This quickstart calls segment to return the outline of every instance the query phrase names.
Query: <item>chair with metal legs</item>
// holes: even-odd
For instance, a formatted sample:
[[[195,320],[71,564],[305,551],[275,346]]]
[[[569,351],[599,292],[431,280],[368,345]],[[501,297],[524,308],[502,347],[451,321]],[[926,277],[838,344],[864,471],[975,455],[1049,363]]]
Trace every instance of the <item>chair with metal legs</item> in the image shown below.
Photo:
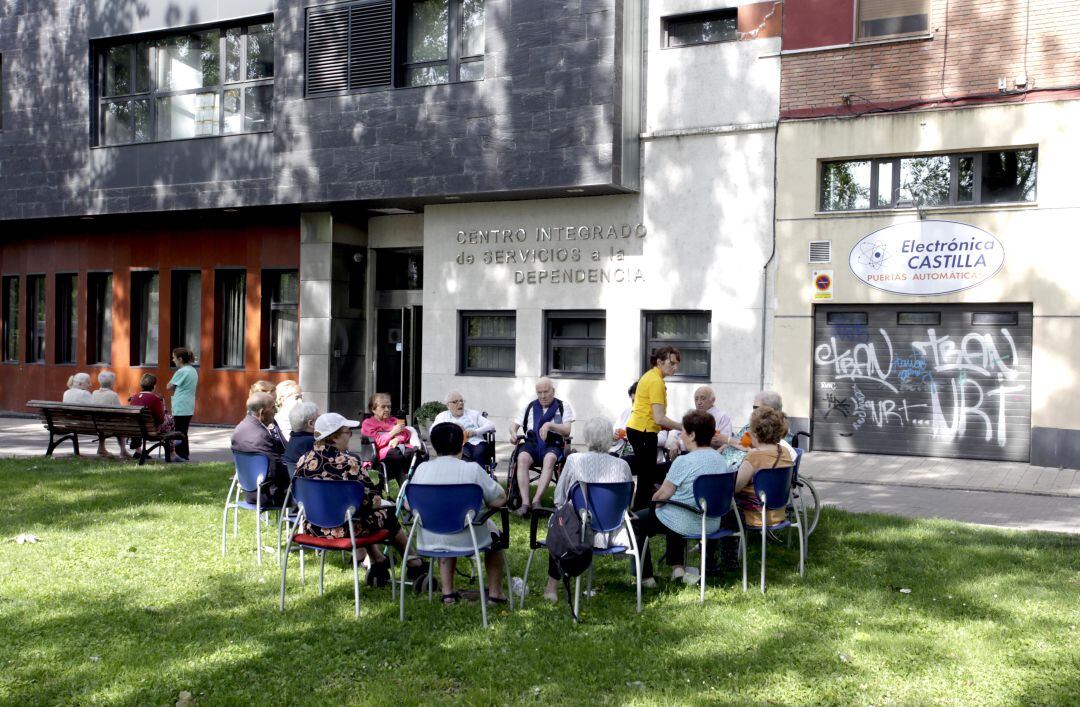
[[[753,481],[755,494],[762,503],[762,525],[758,527],[752,526],[745,526],[746,531],[760,532],[762,537],[761,548],[761,593],[765,593],[766,580],[765,575],[767,539],[769,532],[790,528],[796,529],[798,535],[800,556],[798,569],[800,576],[805,576],[805,537],[803,519],[797,511],[793,516],[794,520],[784,520],[774,524],[767,524],[768,510],[783,510],[787,508],[790,500],[794,467],[762,468],[755,473]]]
[[[285,505],[261,506],[261,494],[257,493],[268,475],[270,460],[264,455],[255,453],[233,452],[234,462],[234,472],[226,499],[223,514],[221,547],[223,557],[226,553],[226,543],[228,512],[233,508],[233,534],[235,538],[238,533],[238,510],[256,511],[256,543],[258,564],[262,564],[262,536],[260,522],[264,513],[269,512],[281,513]],[[256,493],[256,503],[252,504],[241,499],[241,493]],[[281,540],[281,522],[278,526],[277,551],[280,556]]]
[[[336,480],[296,478],[293,483],[294,494],[299,510],[295,521],[291,526],[282,561],[279,609],[284,612],[285,592],[289,551],[293,545],[314,550],[320,558],[318,594],[323,595],[325,555],[328,550],[348,551],[351,555],[353,569],[355,613],[357,619],[360,614],[359,578],[357,550],[385,542],[389,537],[389,531],[383,529],[369,535],[356,537],[352,522],[355,513],[361,508],[365,490],[363,483],[351,480]],[[331,528],[343,525],[348,528],[349,536],[341,538],[330,538],[301,533],[305,521],[319,527]],[[391,577],[394,570],[391,556]]]
[[[705,474],[697,477],[693,484],[693,496],[698,505],[694,506],[669,499],[651,502],[653,510],[662,505],[676,506],[701,517],[701,529],[699,534],[682,535],[686,540],[700,540],[701,563],[700,572],[700,602],[704,603],[706,571],[707,544],[709,540],[718,540],[736,535],[740,541],[740,563],[742,567],[743,592],[747,591],[746,539],[741,517],[738,510],[734,506],[734,492],[737,474],[733,471],[717,474]],[[720,528],[714,532],[707,532],[707,519],[718,519],[730,513],[734,513],[739,530]]]
[[[497,512],[502,513],[504,530],[498,546],[504,548],[509,546],[509,517],[505,508],[493,508],[481,513],[484,507],[483,490],[478,484],[419,484],[410,481],[403,489],[412,522],[402,562],[399,619],[405,621],[405,589],[407,564],[418,529],[439,534],[454,534],[467,530],[472,543],[472,550],[426,550],[416,547],[414,555],[434,560],[452,558],[471,557],[475,563],[481,604],[482,624],[487,628],[486,596],[481,551],[496,548],[494,541],[486,530],[486,521]],[[508,607],[513,611],[513,600],[507,553],[503,548],[504,570],[507,587]],[[434,582],[428,582],[428,597],[431,602]],[[432,562],[432,572],[436,563]],[[481,534],[478,539],[478,528]]]

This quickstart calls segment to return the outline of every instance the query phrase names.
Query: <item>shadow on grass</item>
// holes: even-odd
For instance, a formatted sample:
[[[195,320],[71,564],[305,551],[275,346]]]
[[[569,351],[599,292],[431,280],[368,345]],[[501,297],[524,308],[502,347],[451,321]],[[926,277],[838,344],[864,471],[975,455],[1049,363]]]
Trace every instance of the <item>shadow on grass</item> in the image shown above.
[[[697,603],[697,588],[665,583],[646,594],[645,613],[636,616],[627,562],[600,559],[596,567],[600,594],[585,604],[585,624],[573,626],[565,602],[550,606],[538,596],[543,579],[537,576],[525,611],[493,610],[484,631],[477,604],[447,607],[408,595],[404,625],[388,589],[361,589],[361,621],[352,619],[351,567],[330,556],[325,597],[317,596],[315,562],[303,587],[291,560],[286,613],[277,612],[278,567],[272,559],[259,569],[250,551],[251,517],[242,517],[241,539],[224,559],[219,555],[220,507],[228,475],[227,465],[208,465],[167,472],[106,468],[49,469],[36,476],[9,473],[3,533],[33,521],[46,540],[34,546],[0,545],[0,617],[5,629],[0,701],[14,703],[70,702],[165,703],[186,689],[205,702],[339,703],[344,702],[590,703],[755,701],[849,703],[877,702],[1074,703],[1080,687],[1076,665],[1080,540],[1069,536],[995,531],[946,522],[850,515],[827,508],[811,541],[807,578],[796,575],[797,547],[769,546],[768,595],[757,592],[758,545],[750,541],[750,592],[729,581],[710,585],[704,606]],[[527,525],[514,521],[511,566],[518,575],[524,567]]]

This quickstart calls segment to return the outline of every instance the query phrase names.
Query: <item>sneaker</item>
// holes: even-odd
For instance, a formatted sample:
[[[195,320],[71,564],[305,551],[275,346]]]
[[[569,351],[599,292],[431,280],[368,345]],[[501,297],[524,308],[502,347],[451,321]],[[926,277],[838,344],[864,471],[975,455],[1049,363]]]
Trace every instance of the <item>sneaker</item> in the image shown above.
[[[171,463],[185,463],[189,462],[189,459],[181,456],[174,454],[171,460]]]
[[[644,578],[641,583],[643,588],[647,588],[651,589],[657,587],[657,583],[654,577],[650,577],[648,578]]]
[[[682,580],[686,573],[684,567],[677,567],[672,570],[671,577],[671,581],[677,581]]]

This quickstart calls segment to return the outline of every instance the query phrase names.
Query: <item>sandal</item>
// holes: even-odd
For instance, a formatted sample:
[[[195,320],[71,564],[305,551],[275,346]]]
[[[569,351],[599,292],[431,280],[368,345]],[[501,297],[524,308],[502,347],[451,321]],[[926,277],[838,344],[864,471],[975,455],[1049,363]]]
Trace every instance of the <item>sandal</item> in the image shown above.
[[[462,600],[460,593],[454,592],[450,594],[446,594],[442,595],[442,603],[447,606],[456,604]]]
[[[384,557],[382,561],[371,565],[367,573],[366,580],[368,586],[375,588],[386,587],[390,580],[390,574],[389,570],[390,564],[389,558]]]
[[[531,504],[525,504],[523,503],[515,512],[518,516],[524,518],[529,516],[532,507]]]
[[[486,596],[488,604],[502,605],[506,605],[508,602],[507,598],[503,597],[502,598],[498,598],[490,596]]]

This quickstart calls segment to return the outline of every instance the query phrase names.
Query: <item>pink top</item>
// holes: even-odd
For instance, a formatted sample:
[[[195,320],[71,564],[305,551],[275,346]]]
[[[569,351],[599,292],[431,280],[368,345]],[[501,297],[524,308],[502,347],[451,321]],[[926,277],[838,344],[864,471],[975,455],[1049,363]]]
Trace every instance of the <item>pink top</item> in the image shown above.
[[[372,416],[362,421],[361,434],[374,439],[379,460],[383,460],[392,449],[389,445],[392,440],[396,438],[399,442],[399,446],[406,446],[411,436],[408,430],[404,429],[394,437],[388,433],[398,422],[397,418],[391,417],[381,421]]]

